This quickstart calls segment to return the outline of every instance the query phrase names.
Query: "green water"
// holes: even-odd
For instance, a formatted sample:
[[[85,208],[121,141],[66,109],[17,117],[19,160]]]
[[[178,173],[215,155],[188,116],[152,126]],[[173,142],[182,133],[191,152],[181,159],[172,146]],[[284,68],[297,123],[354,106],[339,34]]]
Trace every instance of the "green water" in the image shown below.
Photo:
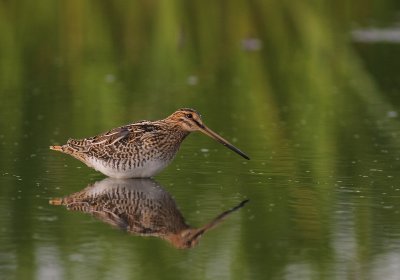
[[[381,39],[386,30],[398,30],[399,1],[333,1],[326,3],[311,1],[130,1],[17,1],[0,1],[0,279],[398,279],[400,274],[400,99],[399,66],[400,46],[398,33]],[[193,107],[201,113],[206,124],[249,155],[251,160],[247,161],[204,135],[195,132],[186,139],[173,163],[154,179],[173,198],[186,223],[195,227],[201,226],[247,198],[251,201],[202,237],[198,245],[191,249],[177,249],[162,238],[131,235],[85,213],[49,204],[49,199],[71,195],[92,184],[101,182],[105,177],[72,158],[48,149],[48,145],[63,144],[69,138],[88,137],[121,125],[144,119],[161,119],[180,107]],[[377,27],[379,37],[366,40],[352,35],[355,30],[364,32]]]

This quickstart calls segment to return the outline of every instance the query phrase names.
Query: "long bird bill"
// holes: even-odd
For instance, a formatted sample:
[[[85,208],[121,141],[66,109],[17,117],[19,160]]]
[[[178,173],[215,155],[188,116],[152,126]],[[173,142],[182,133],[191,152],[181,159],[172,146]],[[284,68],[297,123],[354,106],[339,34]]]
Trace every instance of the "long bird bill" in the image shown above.
[[[219,142],[233,151],[240,155],[244,158],[248,160],[250,160],[250,158],[243,152],[234,146],[226,140],[210,129],[207,126],[203,125],[200,127],[200,131]]]

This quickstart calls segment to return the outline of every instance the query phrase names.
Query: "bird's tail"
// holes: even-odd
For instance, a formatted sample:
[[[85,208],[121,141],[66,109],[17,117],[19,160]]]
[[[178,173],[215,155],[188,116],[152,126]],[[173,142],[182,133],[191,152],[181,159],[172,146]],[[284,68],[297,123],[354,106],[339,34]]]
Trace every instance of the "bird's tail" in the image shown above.
[[[74,155],[76,151],[73,149],[67,144],[63,145],[56,145],[50,146],[48,147],[52,150],[61,152],[66,154],[73,155]]]
[[[63,146],[60,146],[57,145],[53,146],[48,147],[52,150],[59,151],[63,152]]]
[[[49,204],[54,205],[62,205],[63,203],[63,199],[61,198],[53,198],[55,199],[51,199],[49,200]]]
[[[51,146],[48,147],[52,150],[59,151],[63,153],[68,154],[81,161],[90,167],[92,167],[86,160],[86,158],[84,154],[75,150],[76,149],[71,148],[71,147],[67,142],[67,144],[61,146],[57,145]]]

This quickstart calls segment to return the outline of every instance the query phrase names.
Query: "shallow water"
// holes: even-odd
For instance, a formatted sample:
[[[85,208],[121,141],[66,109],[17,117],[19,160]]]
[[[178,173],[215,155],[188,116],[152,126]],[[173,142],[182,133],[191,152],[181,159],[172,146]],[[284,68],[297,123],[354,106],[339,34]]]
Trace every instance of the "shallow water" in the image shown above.
[[[63,2],[31,6],[26,0],[0,4],[0,95],[2,99],[0,106],[0,273],[2,279],[341,279],[397,279],[400,274],[400,140],[400,106],[397,57],[400,49],[396,36],[398,8],[395,1],[376,2],[374,8],[362,4],[363,13],[358,9],[344,11],[341,0],[331,7],[273,1],[210,5],[153,2],[147,5],[115,3]],[[190,249],[178,249],[164,238],[144,236],[113,226],[96,216],[48,203],[51,199],[69,196],[90,186],[102,184],[105,177],[72,158],[48,149],[48,145],[63,144],[69,138],[87,137],[138,120],[164,118],[179,107],[194,107],[201,113],[206,124],[249,155],[251,160],[247,161],[204,135],[195,132],[186,139],[173,163],[154,179],[164,194],[174,200],[176,209],[191,227],[200,227],[248,198],[248,203],[202,236],[197,245]]]

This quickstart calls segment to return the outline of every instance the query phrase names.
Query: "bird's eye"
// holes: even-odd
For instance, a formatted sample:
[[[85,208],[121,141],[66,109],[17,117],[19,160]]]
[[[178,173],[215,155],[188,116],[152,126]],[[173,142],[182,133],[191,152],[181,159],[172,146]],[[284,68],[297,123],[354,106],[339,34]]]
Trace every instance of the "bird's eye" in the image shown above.
[[[186,117],[190,119],[194,118],[193,117],[193,115],[191,114],[186,114]]]

